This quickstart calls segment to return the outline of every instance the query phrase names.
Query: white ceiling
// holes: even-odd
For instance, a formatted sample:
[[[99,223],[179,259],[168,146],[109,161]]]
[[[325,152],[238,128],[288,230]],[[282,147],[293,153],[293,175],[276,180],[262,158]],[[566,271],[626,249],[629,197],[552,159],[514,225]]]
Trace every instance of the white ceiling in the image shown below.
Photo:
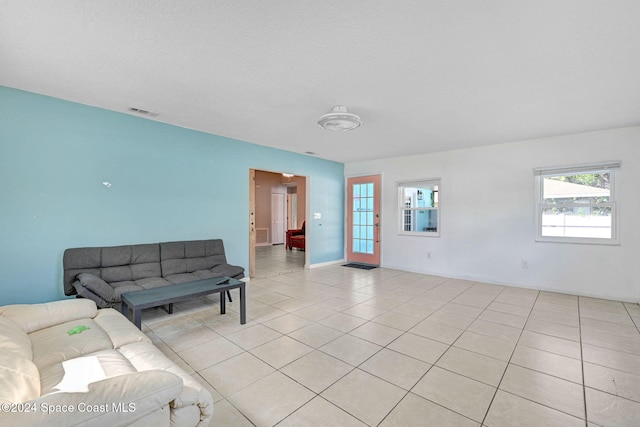
[[[159,113],[155,120],[295,152],[316,152],[318,157],[344,162],[438,151],[640,124],[640,0],[323,0],[0,0],[0,84],[121,112],[132,106]],[[345,105],[364,120],[362,128],[349,132],[328,132],[315,125],[318,118],[336,104]]]

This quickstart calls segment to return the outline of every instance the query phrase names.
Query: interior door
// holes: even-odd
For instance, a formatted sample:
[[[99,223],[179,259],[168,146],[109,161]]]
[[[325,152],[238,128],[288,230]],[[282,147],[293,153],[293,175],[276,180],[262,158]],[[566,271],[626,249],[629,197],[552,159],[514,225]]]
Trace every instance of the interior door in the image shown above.
[[[284,244],[285,229],[285,225],[286,203],[285,194],[279,193],[272,193],[271,210],[271,217],[272,225],[271,229],[272,240],[272,244]]]
[[[347,178],[347,261],[376,265],[380,264],[380,187],[381,179],[380,175]]]

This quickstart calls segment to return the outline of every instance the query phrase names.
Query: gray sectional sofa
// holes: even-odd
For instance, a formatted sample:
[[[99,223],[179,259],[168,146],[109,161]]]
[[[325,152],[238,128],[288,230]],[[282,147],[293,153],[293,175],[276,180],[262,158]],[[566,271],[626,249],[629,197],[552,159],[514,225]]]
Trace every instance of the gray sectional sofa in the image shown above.
[[[91,299],[101,308],[112,307],[121,302],[121,295],[127,292],[173,285],[219,276],[227,276],[238,279],[244,278],[244,268],[227,263],[223,242],[220,238],[208,240],[182,241],[105,247],[72,248],[65,250],[63,258],[64,280],[64,293],[69,296],[77,294],[82,297]]]

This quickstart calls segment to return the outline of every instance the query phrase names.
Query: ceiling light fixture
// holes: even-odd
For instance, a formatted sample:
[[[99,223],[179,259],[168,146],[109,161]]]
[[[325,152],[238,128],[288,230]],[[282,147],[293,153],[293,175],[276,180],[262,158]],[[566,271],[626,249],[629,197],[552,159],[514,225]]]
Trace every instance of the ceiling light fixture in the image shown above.
[[[283,171],[282,175],[287,178],[291,178],[295,175],[294,174],[288,173],[284,173]]]
[[[335,105],[330,112],[324,115],[318,120],[318,125],[324,129],[334,131],[346,131],[355,129],[361,126],[362,124],[360,117],[347,111],[346,107],[341,105]]]

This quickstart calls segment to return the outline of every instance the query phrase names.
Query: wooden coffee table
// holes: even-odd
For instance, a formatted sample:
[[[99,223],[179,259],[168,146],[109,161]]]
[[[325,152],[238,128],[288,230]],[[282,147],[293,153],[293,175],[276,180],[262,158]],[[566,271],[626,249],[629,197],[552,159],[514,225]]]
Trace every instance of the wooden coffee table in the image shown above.
[[[225,276],[207,279],[138,291],[123,293],[121,297],[122,299],[121,311],[128,319],[130,308],[133,312],[133,323],[141,330],[141,310],[148,308],[169,305],[168,313],[171,313],[173,303],[213,293],[220,293],[220,314],[226,314],[226,299],[224,293],[232,289],[240,288],[240,324],[246,324],[245,282]]]

